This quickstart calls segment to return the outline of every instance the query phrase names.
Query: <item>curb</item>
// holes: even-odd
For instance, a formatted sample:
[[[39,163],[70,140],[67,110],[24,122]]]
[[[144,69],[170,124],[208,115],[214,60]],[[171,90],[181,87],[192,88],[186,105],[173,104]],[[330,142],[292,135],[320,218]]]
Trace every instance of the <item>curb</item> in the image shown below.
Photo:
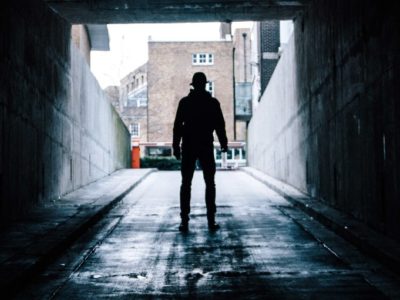
[[[158,170],[155,169],[150,169],[149,171],[123,191],[102,207],[92,215],[82,219],[82,222],[74,226],[70,224],[63,225],[65,226],[71,226],[73,229],[64,236],[48,249],[48,251],[44,253],[30,266],[21,271],[20,275],[13,278],[9,281],[0,285],[0,289],[4,291],[6,295],[12,296],[16,294],[22,285],[28,284],[32,277],[36,274],[42,271],[53,261],[58,257],[61,256],[65,249],[69,247],[81,236],[89,229],[99,221],[130,192],[152,173]],[[73,219],[70,223],[73,223]],[[79,216],[78,221],[79,223]]]
[[[305,194],[300,192],[304,196],[300,197],[296,197],[286,192],[282,187],[287,184],[281,182],[281,188],[267,179],[268,175],[264,177],[257,173],[262,172],[249,167],[240,169],[244,172],[262,183],[283,197],[294,206],[298,208],[341,237],[355,246],[359,250],[364,253],[380,262],[393,272],[400,275],[400,244],[396,241],[387,237],[382,234],[377,232],[351,217]]]

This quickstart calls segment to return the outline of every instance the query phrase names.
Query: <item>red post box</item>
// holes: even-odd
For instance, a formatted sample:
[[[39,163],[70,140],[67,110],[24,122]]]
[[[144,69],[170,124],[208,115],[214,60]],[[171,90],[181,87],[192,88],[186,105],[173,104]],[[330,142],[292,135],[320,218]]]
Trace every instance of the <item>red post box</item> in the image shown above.
[[[140,147],[135,145],[135,146],[132,147],[131,154],[131,168],[140,168]]]

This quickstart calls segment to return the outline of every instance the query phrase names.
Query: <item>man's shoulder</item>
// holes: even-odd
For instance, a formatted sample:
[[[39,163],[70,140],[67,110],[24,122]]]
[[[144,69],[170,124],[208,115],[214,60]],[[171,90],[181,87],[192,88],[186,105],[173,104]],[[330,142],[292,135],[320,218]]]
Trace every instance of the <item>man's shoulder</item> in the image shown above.
[[[181,98],[179,102],[180,105],[185,103],[188,102],[189,98],[189,96],[184,96],[186,97]]]
[[[210,99],[213,104],[216,105],[220,105],[220,103],[218,99],[214,97],[211,97]]]
[[[220,103],[219,102],[219,100],[218,99],[214,97],[210,97],[210,99],[214,102]]]
[[[201,93],[200,98],[204,98],[201,100],[203,100],[207,101],[202,103],[205,103],[210,102],[214,105],[220,105],[220,103],[218,99],[214,97],[213,98],[209,92],[206,93],[202,94]],[[187,103],[193,102],[191,101],[193,100],[198,100],[199,96],[200,95],[197,95],[193,93],[189,93],[188,95],[180,99],[179,103],[180,105],[184,105]]]

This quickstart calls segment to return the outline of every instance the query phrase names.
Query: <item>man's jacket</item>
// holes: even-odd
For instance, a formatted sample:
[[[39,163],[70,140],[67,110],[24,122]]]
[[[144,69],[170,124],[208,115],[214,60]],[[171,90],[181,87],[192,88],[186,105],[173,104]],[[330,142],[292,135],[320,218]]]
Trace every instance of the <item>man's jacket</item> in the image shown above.
[[[218,100],[214,98],[206,90],[191,90],[188,96],[185,97],[180,100],[174,124],[173,133],[173,148],[178,150],[181,139],[182,139],[182,148],[190,148],[194,147],[198,148],[211,147],[213,146],[213,132],[215,130],[222,148],[227,148],[227,141],[224,118]]]

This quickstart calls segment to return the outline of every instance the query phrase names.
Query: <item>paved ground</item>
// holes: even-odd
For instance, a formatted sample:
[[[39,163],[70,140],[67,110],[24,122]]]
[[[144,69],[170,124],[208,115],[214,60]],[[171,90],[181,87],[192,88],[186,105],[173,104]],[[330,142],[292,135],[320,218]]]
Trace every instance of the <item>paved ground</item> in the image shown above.
[[[110,211],[115,205],[147,176],[155,170],[152,169],[126,169],[117,171],[112,174],[52,201],[38,205],[22,218],[0,229],[0,284],[1,296],[5,298],[20,290],[25,283],[30,281],[33,276],[43,270],[52,261],[58,257],[99,220],[101,220],[103,215]]]
[[[19,294],[19,298],[55,298],[59,299],[120,298],[130,299],[141,298],[242,299],[380,299],[400,297],[398,279],[377,263],[363,256],[352,247],[315,221],[293,207],[281,197],[253,178],[240,171],[217,172],[217,199],[218,211],[217,220],[221,225],[221,230],[211,234],[207,229],[204,200],[204,186],[201,175],[197,172],[194,179],[190,232],[184,235],[177,230],[179,222],[179,172],[157,172],[150,175],[132,191],[100,222],[42,274],[35,279],[33,284]]]

